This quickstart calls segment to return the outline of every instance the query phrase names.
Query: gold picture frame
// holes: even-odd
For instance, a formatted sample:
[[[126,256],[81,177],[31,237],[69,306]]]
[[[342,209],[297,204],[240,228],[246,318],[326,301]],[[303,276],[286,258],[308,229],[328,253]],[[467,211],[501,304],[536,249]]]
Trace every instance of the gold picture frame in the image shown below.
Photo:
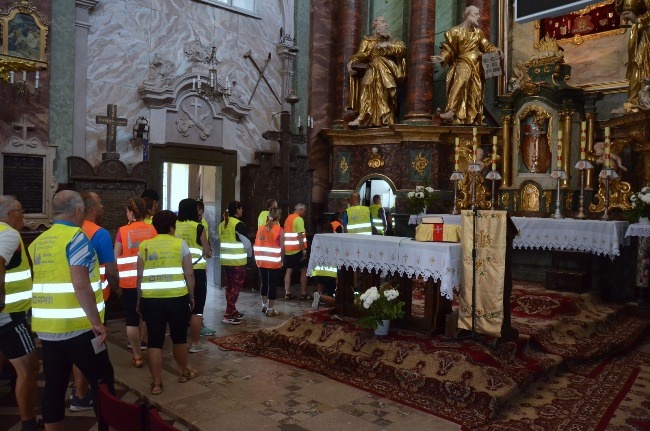
[[[43,70],[47,68],[46,46],[50,23],[48,19],[44,17],[30,1],[22,0],[15,3],[5,11],[0,10],[0,77],[7,79],[5,75],[8,75],[10,71],[24,71]]]

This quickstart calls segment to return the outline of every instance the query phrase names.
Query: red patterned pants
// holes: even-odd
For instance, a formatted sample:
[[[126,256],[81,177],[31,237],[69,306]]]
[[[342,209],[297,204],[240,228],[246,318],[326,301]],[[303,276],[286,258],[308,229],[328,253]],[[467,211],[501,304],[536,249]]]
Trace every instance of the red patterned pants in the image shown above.
[[[226,312],[226,316],[231,316],[236,310],[236,303],[241,289],[244,283],[246,275],[246,266],[224,266],[224,272],[226,284],[225,292],[227,305]]]

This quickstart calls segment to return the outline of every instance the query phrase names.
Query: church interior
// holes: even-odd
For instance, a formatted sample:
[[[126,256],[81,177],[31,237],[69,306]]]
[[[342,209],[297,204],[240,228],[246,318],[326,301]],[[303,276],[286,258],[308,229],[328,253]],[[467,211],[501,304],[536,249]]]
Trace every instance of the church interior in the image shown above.
[[[334,309],[296,298],[278,282],[277,318],[259,312],[260,282],[254,258],[248,266],[239,302],[245,317],[238,326],[223,325],[225,278],[218,254],[207,262],[208,293],[203,319],[217,333],[205,338],[207,351],[189,356],[200,377],[178,386],[171,357],[163,357],[164,394],[151,395],[148,370],[132,367],[119,300],[106,300],[109,354],[115,370],[117,394],[124,402],[158,410],[169,429],[197,430],[222,429],[343,430],[433,429],[438,430],[641,430],[650,428],[650,286],[650,0],[533,1],[515,0],[0,0],[0,185],[3,195],[14,195],[25,210],[21,240],[28,245],[53,225],[53,199],[59,191],[96,192],[104,203],[102,226],[114,237],[125,222],[125,202],[153,189],[160,195],[159,209],[177,211],[180,200],[192,198],[204,203],[207,235],[215,251],[228,203],[239,201],[250,241],[255,241],[259,214],[269,199],[275,200],[284,220],[302,202],[309,249],[309,291],[317,290],[313,271],[332,266],[337,283]],[[384,283],[398,292],[405,310],[392,320],[388,337],[354,326],[359,314],[359,293]],[[6,360],[0,374],[0,429],[22,430],[14,394],[15,374]],[[357,205],[370,207],[371,223],[384,214],[376,235],[354,235],[350,229]],[[66,430],[103,429],[92,411],[66,411]],[[337,219],[346,224],[346,234],[330,233]],[[297,275],[288,282],[298,296]]]

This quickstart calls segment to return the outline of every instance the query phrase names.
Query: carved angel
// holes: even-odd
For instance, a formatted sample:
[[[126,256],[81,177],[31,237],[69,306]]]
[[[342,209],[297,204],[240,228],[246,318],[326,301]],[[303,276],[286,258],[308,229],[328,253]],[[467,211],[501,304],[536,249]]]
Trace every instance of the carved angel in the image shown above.
[[[598,142],[594,144],[593,151],[593,156],[595,163],[600,165],[604,165],[605,161],[605,142]],[[617,170],[619,168],[624,171],[627,171],[627,169],[622,163],[621,157],[610,150],[610,165],[611,169]]]
[[[207,54],[207,52],[198,40],[193,40],[195,41],[187,42],[184,46],[184,53],[188,58],[190,62],[195,63],[199,63],[203,62]]]

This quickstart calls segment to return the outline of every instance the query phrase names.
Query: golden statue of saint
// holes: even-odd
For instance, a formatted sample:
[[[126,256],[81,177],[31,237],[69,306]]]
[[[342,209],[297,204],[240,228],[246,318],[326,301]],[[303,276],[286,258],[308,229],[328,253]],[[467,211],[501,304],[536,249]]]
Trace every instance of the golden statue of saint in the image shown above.
[[[489,42],[479,27],[480,10],[475,6],[468,6],[463,15],[464,21],[460,24],[445,32],[445,41],[441,47],[441,54],[432,56],[431,61],[435,63],[450,64],[450,69],[446,77],[446,89],[447,103],[445,112],[440,117],[444,121],[460,125],[466,125],[470,124],[479,125],[483,124],[483,80],[481,74],[481,54],[498,51],[502,54],[500,50]]]
[[[378,16],[372,21],[372,26],[375,31],[374,35],[364,37],[356,54],[352,56],[347,66],[350,77],[350,108],[358,113],[357,118],[348,124],[352,126],[368,127],[392,125],[397,108],[396,103],[397,87],[404,79],[406,75],[405,55],[406,47],[402,41],[391,39],[386,19],[382,16]],[[361,79],[356,71],[364,69],[367,64],[367,69]]]
[[[643,109],[647,109],[639,100],[639,92],[644,87],[643,79],[650,77],[650,0],[617,0],[616,5],[617,9],[622,11],[621,18],[632,23],[628,43],[628,59],[626,76],[629,81],[628,99],[623,106],[626,112],[636,112]]]

